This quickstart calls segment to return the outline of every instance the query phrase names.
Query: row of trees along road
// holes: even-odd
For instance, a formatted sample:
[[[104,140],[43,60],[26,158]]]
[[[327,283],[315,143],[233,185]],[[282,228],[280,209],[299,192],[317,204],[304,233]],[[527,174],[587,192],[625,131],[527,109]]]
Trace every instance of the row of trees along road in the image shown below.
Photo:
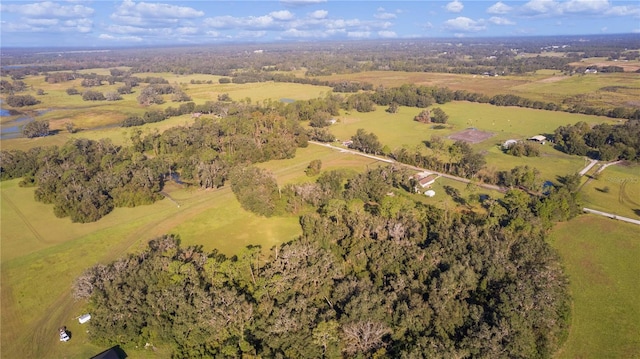
[[[280,358],[396,358],[407,357],[550,358],[566,337],[569,312],[568,284],[556,255],[545,242],[540,210],[547,199],[532,197],[519,190],[510,190],[501,201],[485,201],[486,214],[443,211],[412,200],[405,190],[407,175],[400,168],[384,167],[353,176],[339,171],[324,172],[316,182],[290,189],[292,197],[304,196],[304,203],[316,209],[301,216],[302,237],[266,251],[258,247],[248,247],[229,259],[215,251],[208,254],[198,247],[182,247],[176,235],[153,239],[144,253],[132,254],[107,265],[99,264],[89,269],[75,282],[74,296],[87,301],[93,317],[89,331],[92,341],[105,345],[141,346],[147,343],[170,345],[175,358],[258,356]]]

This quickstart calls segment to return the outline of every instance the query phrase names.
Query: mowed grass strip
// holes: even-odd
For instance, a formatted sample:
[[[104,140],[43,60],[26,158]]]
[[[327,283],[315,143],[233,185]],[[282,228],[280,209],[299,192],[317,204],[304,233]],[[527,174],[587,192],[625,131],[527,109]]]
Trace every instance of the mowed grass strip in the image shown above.
[[[637,358],[640,352],[640,288],[637,277],[640,273],[640,241],[638,237],[638,226],[593,215],[583,215],[568,222],[557,224],[550,237],[550,244],[559,252],[569,278],[573,301],[570,333],[564,346],[556,357],[559,359]]]

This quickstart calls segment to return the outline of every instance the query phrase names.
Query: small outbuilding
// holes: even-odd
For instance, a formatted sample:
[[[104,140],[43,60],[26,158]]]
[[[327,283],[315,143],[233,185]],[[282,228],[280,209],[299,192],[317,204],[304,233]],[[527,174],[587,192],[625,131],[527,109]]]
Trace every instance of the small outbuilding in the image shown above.
[[[547,139],[546,138],[545,136],[541,135],[535,135],[537,136],[533,136],[527,139],[530,141],[533,141],[538,142],[542,144],[545,144]]]
[[[426,172],[421,172],[414,175],[413,177],[421,188],[427,188],[431,186],[436,180],[439,176],[436,174],[428,172],[424,171]],[[418,189],[416,185],[416,192],[418,192]]]
[[[503,149],[506,150],[510,149],[513,146],[518,143],[518,140],[512,139],[508,139],[510,140],[505,141],[502,146]]]
[[[79,317],[78,318],[79,323],[82,324],[86,323],[87,322],[91,319],[91,315],[87,313],[87,314],[82,315]]]

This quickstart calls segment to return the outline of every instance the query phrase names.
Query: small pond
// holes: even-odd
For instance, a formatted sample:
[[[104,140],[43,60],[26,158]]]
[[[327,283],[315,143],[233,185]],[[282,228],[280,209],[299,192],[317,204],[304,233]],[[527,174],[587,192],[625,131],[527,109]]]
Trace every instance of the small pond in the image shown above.
[[[0,131],[0,139],[10,139],[22,137],[21,127],[30,122],[34,121],[34,119],[30,117],[21,117],[16,119],[2,124]]]

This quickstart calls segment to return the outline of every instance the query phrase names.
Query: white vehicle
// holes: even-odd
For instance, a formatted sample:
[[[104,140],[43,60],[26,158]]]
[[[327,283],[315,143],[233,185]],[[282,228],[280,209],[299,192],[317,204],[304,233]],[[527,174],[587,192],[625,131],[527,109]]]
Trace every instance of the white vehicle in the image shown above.
[[[59,331],[60,341],[65,342],[69,341],[70,338],[67,332],[67,330],[66,326],[63,326],[59,328]]]
[[[66,342],[69,341],[70,337],[68,335],[66,331],[60,331],[60,341]]]

